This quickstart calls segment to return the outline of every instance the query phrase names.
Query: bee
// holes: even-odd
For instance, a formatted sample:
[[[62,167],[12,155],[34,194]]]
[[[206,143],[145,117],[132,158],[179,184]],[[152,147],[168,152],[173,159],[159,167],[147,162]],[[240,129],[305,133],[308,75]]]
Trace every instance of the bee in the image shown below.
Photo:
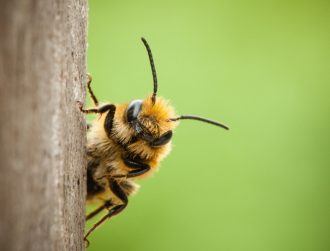
[[[134,181],[139,178],[144,178],[155,172],[160,162],[168,155],[171,150],[171,140],[173,135],[173,131],[178,124],[180,120],[196,120],[215,125],[228,130],[228,127],[218,122],[197,116],[191,115],[186,115],[176,116],[174,109],[167,100],[157,96],[158,85],[156,71],[151,50],[146,40],[141,38],[149,57],[153,79],[153,93],[143,100],[137,99],[128,103],[120,104],[114,104],[110,103],[100,104],[99,103],[91,88],[92,78],[88,75],[87,87],[95,107],[88,109],[84,109],[82,103],[78,102],[79,110],[86,114],[94,113],[98,114],[98,118],[94,120],[87,133],[87,202],[96,202],[101,204],[98,208],[87,215],[86,220],[90,219],[102,211],[106,209],[107,213],[95,224],[86,233],[84,240],[88,243],[87,237],[99,226],[107,220],[123,211],[127,207],[128,201],[128,196],[136,193],[139,187]]]

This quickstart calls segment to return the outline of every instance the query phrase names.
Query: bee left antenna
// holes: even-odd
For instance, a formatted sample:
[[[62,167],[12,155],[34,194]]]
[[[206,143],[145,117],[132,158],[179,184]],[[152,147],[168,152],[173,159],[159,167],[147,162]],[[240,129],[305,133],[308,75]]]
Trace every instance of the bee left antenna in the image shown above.
[[[150,47],[145,39],[145,38],[142,37],[141,39],[146,48],[146,49],[148,53],[150,63],[153,77],[153,81],[154,87],[152,98],[152,103],[155,104],[157,92],[158,89],[157,76],[155,67],[152,54]]]
[[[168,120],[170,121],[174,121],[186,119],[196,120],[211,124],[212,124],[219,127],[223,128],[227,130],[229,130],[229,126],[228,128],[227,126],[216,121],[215,121],[208,119],[193,115],[182,115],[176,118],[172,118]]]

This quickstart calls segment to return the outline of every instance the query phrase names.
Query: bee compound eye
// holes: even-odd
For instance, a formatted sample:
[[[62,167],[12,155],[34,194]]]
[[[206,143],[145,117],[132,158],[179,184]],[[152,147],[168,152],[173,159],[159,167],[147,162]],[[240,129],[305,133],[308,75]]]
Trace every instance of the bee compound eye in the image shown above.
[[[142,108],[142,100],[133,100],[128,106],[127,110],[126,111],[126,118],[128,123],[130,123],[136,120]]]

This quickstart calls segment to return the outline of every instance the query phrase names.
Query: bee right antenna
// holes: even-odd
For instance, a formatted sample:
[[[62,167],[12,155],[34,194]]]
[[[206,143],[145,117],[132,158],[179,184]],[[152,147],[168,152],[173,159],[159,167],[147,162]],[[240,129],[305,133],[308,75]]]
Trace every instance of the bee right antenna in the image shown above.
[[[211,124],[212,124],[219,127],[223,128],[227,130],[229,130],[229,126],[228,128],[227,126],[215,121],[208,119],[193,115],[182,115],[176,118],[172,118],[168,120],[170,121],[174,121],[186,119],[196,120]]]
[[[158,87],[156,71],[153,59],[152,53],[150,47],[145,39],[145,38],[142,37],[141,39],[147,50],[151,67],[153,77],[153,81],[154,87],[152,98],[152,103],[155,104],[157,92]]]

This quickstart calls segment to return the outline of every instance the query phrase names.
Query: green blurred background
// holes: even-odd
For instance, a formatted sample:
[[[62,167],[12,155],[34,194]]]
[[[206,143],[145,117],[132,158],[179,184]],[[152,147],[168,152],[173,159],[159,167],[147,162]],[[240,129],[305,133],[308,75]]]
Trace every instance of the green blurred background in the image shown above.
[[[138,194],[131,198],[127,209],[120,215],[107,222],[92,235],[89,250],[123,250],[128,251],[169,250],[282,251],[303,250],[313,251],[330,250],[330,204],[329,200],[330,184],[330,99],[330,4],[329,0],[301,1],[244,1],[184,1],[180,0],[156,1],[112,1],[90,0],[88,70],[93,76],[93,87],[100,100],[118,103],[144,97],[152,92],[152,79],[146,51],[139,37],[145,36],[152,48],[158,73],[160,95],[170,99],[179,114],[192,113],[216,119],[231,126],[229,132],[209,125],[192,121],[183,121],[175,133],[172,153],[161,165],[160,171],[151,178],[140,182],[142,186]]]

